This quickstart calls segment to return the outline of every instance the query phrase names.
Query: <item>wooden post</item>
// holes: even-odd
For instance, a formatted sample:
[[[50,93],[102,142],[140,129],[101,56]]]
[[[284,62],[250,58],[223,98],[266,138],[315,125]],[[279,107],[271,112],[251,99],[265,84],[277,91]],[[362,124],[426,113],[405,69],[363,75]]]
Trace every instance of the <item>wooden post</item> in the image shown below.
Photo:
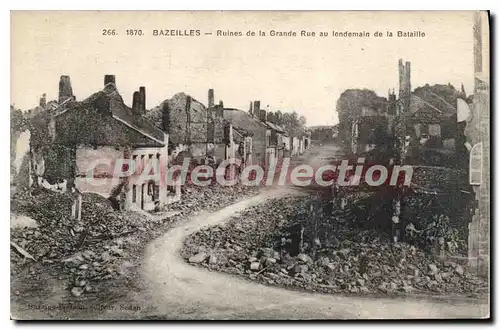
[[[79,221],[81,220],[82,206],[82,194],[78,193],[77,202],[77,220]]]
[[[82,194],[77,190],[75,188],[72,194],[73,198],[73,201],[71,213],[71,218],[74,220],[80,221],[81,220],[82,206]]]

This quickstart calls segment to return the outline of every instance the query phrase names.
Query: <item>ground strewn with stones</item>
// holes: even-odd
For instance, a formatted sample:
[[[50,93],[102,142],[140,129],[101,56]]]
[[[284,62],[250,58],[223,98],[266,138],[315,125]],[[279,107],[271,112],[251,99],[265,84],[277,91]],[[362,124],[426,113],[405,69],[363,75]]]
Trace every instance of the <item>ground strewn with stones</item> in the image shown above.
[[[321,216],[321,203],[310,197],[299,197],[295,196],[273,200],[246,210],[223,225],[211,227],[197,232],[186,238],[181,255],[189,263],[210,269],[238,275],[267,284],[328,293],[389,295],[394,294],[457,294],[461,296],[481,296],[488,291],[487,282],[469,273],[465,267],[450,261],[442,261],[431,254],[406,243],[391,244],[389,238],[376,230],[358,225],[354,211],[334,210],[332,216]],[[321,225],[330,229],[316,235],[318,222],[314,217],[320,217]]]
[[[36,191],[25,191],[14,194],[11,203],[12,213],[18,216],[27,217],[35,221],[29,226],[17,226],[11,229],[11,242],[20,247],[34,259],[27,257],[11,246],[11,296],[14,303],[32,306],[61,303],[93,303],[109,304],[114,300],[121,299],[138,284],[137,273],[144,247],[152,240],[162,234],[178,222],[189,219],[194,213],[202,211],[214,211],[258,192],[258,188],[245,186],[225,187],[218,186],[202,187],[186,187],[182,200],[169,206],[169,216],[165,213],[153,214],[149,217],[144,214],[130,211],[125,212],[113,210],[108,200],[96,194],[84,194],[82,208],[82,218],[79,222],[70,219],[70,199],[61,194],[43,189]],[[47,312],[62,313],[61,309]],[[72,310],[77,316],[79,310]]]

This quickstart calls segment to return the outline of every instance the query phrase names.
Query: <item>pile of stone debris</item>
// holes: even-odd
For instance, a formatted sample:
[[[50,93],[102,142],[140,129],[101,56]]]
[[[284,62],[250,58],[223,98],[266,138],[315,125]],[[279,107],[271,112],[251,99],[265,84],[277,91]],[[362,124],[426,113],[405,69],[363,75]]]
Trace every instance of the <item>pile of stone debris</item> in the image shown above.
[[[234,187],[203,187],[189,189],[179,202],[174,203],[169,211],[178,210],[177,214],[167,218],[159,214],[147,216],[138,212],[113,210],[110,201],[100,195],[87,193],[83,194],[81,221],[70,218],[72,201],[70,196],[44,189],[19,192],[12,197],[11,207],[12,213],[25,215],[35,220],[37,227],[11,228],[11,276],[31,276],[35,278],[38,275],[24,270],[33,263],[56,267],[56,273],[62,275],[70,283],[69,288],[74,296],[80,296],[83,292],[93,292],[93,283],[115,278],[128,272],[134,265],[126,260],[132,248],[161,234],[167,226],[186,217],[196,211],[216,209],[225,206],[246,195],[256,193],[256,189],[250,189]]]
[[[182,199],[169,207],[170,210],[174,210],[183,213],[190,213],[202,211],[212,211],[220,209],[221,206],[230,205],[242,197],[254,195],[258,193],[259,187],[241,185],[227,186],[222,186],[217,184],[213,184],[205,187],[193,185],[183,187],[183,192]]]
[[[86,291],[92,291],[89,282],[110,278],[117,273],[124,247],[132,234],[146,231],[158,226],[158,222],[146,221],[139,214],[132,212],[115,212],[106,198],[93,194],[83,194],[82,207],[82,215],[80,220],[72,219],[71,212],[72,200],[70,196],[44,189],[19,192],[12,199],[12,212],[18,214],[24,214],[35,220],[38,226],[29,228],[11,228],[11,235],[11,274],[16,277],[19,273],[25,274],[24,268],[34,262],[54,266],[72,282],[77,286],[69,285],[74,295],[79,295]],[[38,274],[32,274],[35,278]]]
[[[342,212],[338,211],[330,221],[334,234],[325,239],[314,237],[311,244],[297,253],[292,253],[279,242],[285,237],[284,233],[294,227],[293,223],[315,223],[309,216],[307,197],[287,197],[248,209],[238,217],[230,220],[226,225],[208,228],[193,234],[186,239],[182,253],[186,261],[216,270],[244,276],[269,284],[332,293],[396,294],[401,293],[448,293],[473,294],[487,290],[487,283],[469,273],[462,265],[449,261],[442,261],[415,247],[407,244],[391,244],[389,238],[385,238],[372,229],[364,229],[357,227],[350,211]],[[306,230],[302,238],[303,242],[311,241]]]

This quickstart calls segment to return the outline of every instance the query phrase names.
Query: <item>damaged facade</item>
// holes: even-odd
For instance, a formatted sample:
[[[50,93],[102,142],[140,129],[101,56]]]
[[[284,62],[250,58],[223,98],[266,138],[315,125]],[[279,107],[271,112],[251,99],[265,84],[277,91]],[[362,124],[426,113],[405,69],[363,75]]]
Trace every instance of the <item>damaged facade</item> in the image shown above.
[[[352,121],[350,141],[350,151],[354,154],[368,153],[377,148],[390,149],[394,147],[395,137],[401,133],[405,135],[405,156],[408,162],[421,165],[438,166],[454,163],[459,156],[456,152],[460,131],[457,125],[457,107],[449,102],[443,97],[432,91],[432,87],[428,85],[411,90],[411,63],[407,61],[404,65],[400,59],[399,65],[400,87],[400,93],[398,98],[393,90],[389,90],[388,98],[377,97],[377,102],[372,102],[371,106],[363,106]],[[400,120],[403,126],[399,128],[400,132],[395,131]]]
[[[239,109],[231,108],[224,108],[223,113],[224,119],[231,123],[231,124],[238,132],[245,132],[247,139],[247,147],[244,154],[248,165],[263,165],[267,164],[269,152],[269,138],[271,133],[267,125],[251,112],[247,112]],[[260,101],[255,101],[255,107],[260,110]]]
[[[74,96],[70,76],[61,76],[59,83],[59,94],[57,100],[47,102],[45,95],[40,99],[40,104],[30,112],[28,136],[26,186],[35,185],[62,192],[68,191],[96,193],[112,200],[117,208],[125,209],[160,210],[166,205],[181,198],[181,183],[165,183],[165,173],[171,165],[183,165],[183,160],[187,157],[197,164],[218,165],[225,160],[236,158],[241,161],[240,172],[246,165],[268,166],[274,156],[279,163],[284,157],[302,154],[310,144],[310,133],[304,130],[294,136],[289,136],[284,128],[268,117],[268,112],[260,107],[260,101],[251,102],[250,112],[224,107],[222,101],[215,103],[213,89],[208,90],[208,106],[183,93],[176,94],[151,110],[146,110],[146,89],[142,86],[132,94],[132,107],[127,106],[117,87],[115,75],[105,75],[103,89],[78,102]],[[149,176],[145,182],[140,180],[147,171],[154,171],[148,166],[155,160],[160,166],[161,183]],[[228,169],[231,175],[237,175],[237,169],[231,165]]]
[[[489,113],[489,78],[483,69],[484,64],[478,59],[480,51],[476,50],[476,82],[472,105],[468,102],[464,91],[456,92],[457,104],[452,104],[442,96],[432,91],[428,85],[411,90],[411,63],[399,61],[399,98],[395,93],[390,91],[386,107],[378,109],[363,109],[359,118],[355,119],[351,132],[351,150],[355,155],[369,152],[373,154],[380,153],[385,149],[393,151],[383,160],[393,164],[411,165],[414,170],[411,186],[404,190],[407,196],[403,195],[400,187],[396,187],[394,203],[391,214],[397,221],[392,228],[399,227],[398,239],[408,235],[408,228],[416,228],[422,232],[427,221],[448,221],[445,230],[456,233],[454,238],[437,248],[436,253],[439,257],[449,259],[461,264],[468,264],[480,274],[487,275],[489,260],[489,157],[484,155],[490,152],[488,142],[482,138],[489,136]],[[378,130],[387,134],[386,139],[373,139],[369,133]],[[471,154],[464,157],[470,160],[470,165],[464,166],[463,156],[464,142]],[[458,113],[459,104],[470,113],[465,120]],[[460,252],[451,250],[448,245],[457,243],[464,247]],[[480,19],[475,28],[475,38],[480,40]],[[421,207],[426,203],[432,206],[432,212],[428,214]],[[369,118],[369,127],[363,127],[363,117]],[[476,48],[480,47],[481,41],[476,41]],[[372,139],[378,142],[372,144]]]
[[[198,163],[205,162],[205,159],[210,159],[216,164],[230,157],[234,152],[234,141],[229,136],[232,129],[231,125],[228,121],[224,120],[223,113],[223,105],[221,100],[216,106],[214,100],[214,93],[212,89],[208,93],[208,107],[199,101],[184,93],[177,93],[171,98],[164,101],[158,106],[147,112],[146,117],[150,119],[158,127],[170,135],[169,145],[172,161],[176,163],[182,163],[182,159],[186,157],[190,157]]]
[[[56,106],[47,106],[32,117],[33,126],[31,140],[32,167],[33,177],[37,183],[48,187],[63,184],[65,189],[81,192],[93,192],[114,200],[117,206],[124,209],[137,208],[148,210],[159,209],[176,196],[176,192],[170,193],[165,186],[156,181],[140,182],[139,178],[148,161],[154,159],[164,166],[168,165],[168,135],[156,127],[149,121],[143,117],[145,110],[145,88],[141,87],[133,96],[132,109],[126,105],[116,86],[115,75],[105,75],[103,88],[82,101],[76,101],[73,95],[69,77],[62,76],[59,85],[59,98]],[[123,160],[134,160],[134,174],[129,177],[125,168],[115,169]]]
[[[242,162],[242,166],[259,164],[263,166],[268,166],[272,157],[276,157],[278,161],[287,156],[302,154],[310,144],[310,133],[304,130],[299,136],[292,137],[288,135],[285,129],[268,118],[269,112],[261,108],[260,101],[251,101],[249,111],[226,107],[221,100],[216,105],[214,89],[208,89],[208,106],[190,96],[183,93],[176,94],[171,98],[164,101],[158,106],[147,112],[146,116],[160,128],[165,131],[170,133],[169,148],[175,157],[171,157],[172,162],[181,163],[184,157],[196,158],[196,162],[204,162],[207,158],[217,165],[222,161],[234,157],[239,158]],[[178,155],[182,156],[177,159]]]

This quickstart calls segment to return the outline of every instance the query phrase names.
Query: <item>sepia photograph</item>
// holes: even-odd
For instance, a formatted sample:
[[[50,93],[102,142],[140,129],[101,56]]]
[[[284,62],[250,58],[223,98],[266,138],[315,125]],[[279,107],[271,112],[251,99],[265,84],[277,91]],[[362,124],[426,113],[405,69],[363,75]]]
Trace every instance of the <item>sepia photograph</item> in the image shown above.
[[[490,180],[490,13],[486,11],[10,11],[10,318],[16,320],[485,320],[491,319]]]

